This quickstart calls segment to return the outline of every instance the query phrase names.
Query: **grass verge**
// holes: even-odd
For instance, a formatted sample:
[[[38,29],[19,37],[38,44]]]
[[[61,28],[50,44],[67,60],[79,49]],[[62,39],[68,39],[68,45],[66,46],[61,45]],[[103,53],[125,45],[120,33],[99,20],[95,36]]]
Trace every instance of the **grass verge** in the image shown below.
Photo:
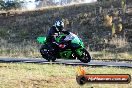
[[[29,58],[42,58],[41,53],[40,55],[39,49],[41,45],[36,44],[38,43],[32,42],[25,42],[15,45],[17,44],[7,43],[8,42],[4,40],[0,40],[1,41],[0,44],[1,44],[0,49],[0,57],[13,57],[20,58],[24,57]],[[129,50],[126,46],[122,51],[117,49],[113,48],[109,50],[105,49],[101,51],[90,51],[90,53],[93,58],[94,61],[94,59],[99,60],[118,60],[116,61],[121,60],[132,60],[132,52],[130,47],[129,46]]]
[[[24,57],[28,58],[26,57],[31,58],[42,58],[42,57],[40,53],[38,48],[38,51],[36,47],[36,49],[34,48],[35,49],[31,48],[33,49],[29,48],[24,48],[26,49],[22,48],[24,49],[12,49],[14,50],[8,49],[0,49],[0,57],[10,57],[23,58],[21,57],[25,58]],[[93,58],[93,60],[116,60],[119,61],[117,60],[121,61],[119,60],[123,61],[132,60],[132,52],[127,52],[115,53],[102,51],[99,51],[95,52],[90,52],[90,53]]]
[[[39,64],[35,64],[13,63],[0,63],[0,88],[81,88],[113,88],[131,88],[132,84],[132,82],[129,84],[86,84],[82,86],[78,85],[75,78],[76,78],[76,67],[70,66],[60,65],[56,65],[48,64],[50,65]],[[85,70],[86,68],[87,73],[92,74],[128,74],[132,75],[132,73],[131,69],[125,68],[107,67],[93,67],[89,66],[91,67],[84,67]]]
[[[128,61],[126,60],[132,60],[132,52],[118,52],[120,53],[114,52],[116,53],[112,52],[102,51],[98,51],[96,52],[91,52],[91,56],[92,54],[93,59],[100,60],[113,60],[117,61],[115,60],[119,61],[117,60],[126,61],[124,60]]]

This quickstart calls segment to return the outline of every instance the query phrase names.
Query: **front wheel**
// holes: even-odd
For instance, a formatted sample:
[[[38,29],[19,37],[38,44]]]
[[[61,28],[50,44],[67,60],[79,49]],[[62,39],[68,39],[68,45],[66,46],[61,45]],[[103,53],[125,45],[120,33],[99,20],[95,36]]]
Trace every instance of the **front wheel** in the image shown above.
[[[91,61],[91,57],[89,53],[86,49],[82,49],[82,53],[83,51],[81,58],[79,58],[80,61],[84,63],[87,63]]]

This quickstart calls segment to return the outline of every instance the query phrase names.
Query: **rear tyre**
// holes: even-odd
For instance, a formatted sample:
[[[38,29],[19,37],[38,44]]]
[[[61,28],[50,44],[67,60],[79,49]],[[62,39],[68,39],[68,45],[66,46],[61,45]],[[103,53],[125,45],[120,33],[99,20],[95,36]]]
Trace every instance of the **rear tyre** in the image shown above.
[[[54,62],[56,59],[53,55],[48,52],[43,53],[45,54],[41,54],[43,58],[49,61],[50,63],[50,61]]]
[[[89,53],[86,49],[82,49],[83,54],[82,55],[80,59],[79,60],[84,63],[87,63],[91,61],[91,57]]]
[[[56,59],[56,57],[54,57],[53,52],[47,49],[46,46],[43,45],[40,50],[40,52],[43,58],[49,61],[50,63],[50,61],[54,62]]]

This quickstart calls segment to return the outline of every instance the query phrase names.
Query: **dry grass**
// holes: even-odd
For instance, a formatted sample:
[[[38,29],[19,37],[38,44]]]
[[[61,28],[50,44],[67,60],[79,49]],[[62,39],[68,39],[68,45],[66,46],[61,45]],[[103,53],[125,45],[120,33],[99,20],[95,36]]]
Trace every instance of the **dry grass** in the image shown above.
[[[123,52],[119,53],[115,52],[115,54],[113,51],[113,53],[105,51],[99,51],[97,52],[91,52],[91,54],[93,58],[94,61],[94,59],[99,60],[113,60],[118,61],[119,60],[123,61],[128,60],[132,60],[132,52],[125,52],[121,53]]]
[[[7,41],[3,40],[1,40],[0,45],[1,43],[0,50],[0,56],[3,57],[21,57],[19,58],[24,57],[41,57],[40,53],[39,52],[39,48],[37,44],[32,42],[29,42],[25,41],[27,42],[22,42],[22,43],[18,45],[18,44],[7,43]]]
[[[1,39],[0,45],[1,43],[0,50],[0,57],[20,57],[18,58],[27,57],[35,58],[37,57],[42,58],[40,52],[39,54],[39,50],[40,46],[38,44],[31,42],[24,42],[18,45],[9,43],[6,42],[8,41],[2,40]],[[110,48],[108,49],[106,48],[101,51],[99,51],[93,52],[95,51],[90,51],[91,56],[92,54],[93,60],[95,59],[102,60],[103,58],[103,60],[107,59],[105,60],[109,59],[112,60],[110,59],[121,60],[132,60],[132,51],[130,50],[131,48],[129,44],[129,43],[124,40],[123,41],[120,39],[117,39],[113,40],[109,43],[116,46],[118,48]]]
[[[21,47],[23,46],[19,47],[15,47],[14,49],[6,48],[4,47],[0,49],[0,57],[12,57],[25,58],[23,57],[29,58],[27,57],[32,58],[39,58],[37,57],[42,58],[41,53],[40,55],[39,49],[38,47],[34,47],[29,45],[30,46]],[[112,59],[117,60],[132,60],[132,52],[126,52],[128,51],[124,52],[115,52],[117,51],[110,52],[106,50],[102,50],[104,51],[99,51],[93,52],[91,51],[90,53],[93,58],[94,61],[94,59],[98,60],[96,59],[101,60],[106,60],[110,59],[108,60],[114,60]]]
[[[128,43],[126,38],[112,38],[109,43],[109,44],[114,45],[118,48],[121,48],[126,47],[127,48],[128,47],[129,49],[130,45],[129,43]]]
[[[34,64],[26,64],[18,63],[14,64],[10,63],[6,64],[7,63],[0,63],[0,88],[81,88],[111,88],[109,87],[118,88],[131,88],[132,84],[132,82],[129,84],[86,84],[83,86],[78,85],[75,78],[76,78],[76,67],[60,65],[54,65]],[[84,69],[86,70],[88,74],[128,74],[132,75],[132,73],[131,69],[124,68],[106,67],[85,67]]]
[[[92,55],[94,59],[98,59],[99,60],[104,59],[108,59],[123,60],[132,60],[132,49],[131,51],[132,48],[131,43],[127,42],[126,38],[113,38],[108,42],[105,43],[109,45],[110,46],[105,46],[105,48],[101,51],[91,52]]]

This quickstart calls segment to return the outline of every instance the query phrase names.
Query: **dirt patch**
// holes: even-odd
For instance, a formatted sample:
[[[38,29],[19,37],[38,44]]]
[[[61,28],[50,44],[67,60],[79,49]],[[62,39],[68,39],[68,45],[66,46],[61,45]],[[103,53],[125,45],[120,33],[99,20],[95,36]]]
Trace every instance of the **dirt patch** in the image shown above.
[[[68,78],[64,77],[50,77],[48,78],[42,79],[38,78],[28,79],[21,80],[19,84],[23,85],[24,86],[30,86],[28,85],[35,87],[36,88],[41,86],[42,87],[52,85],[50,86],[54,87],[56,86],[51,84],[54,84],[59,85],[60,83],[63,84],[69,83],[70,80],[75,80],[75,78],[72,78],[68,77],[70,78],[66,77]]]
[[[9,66],[0,66],[0,68],[7,68]]]

